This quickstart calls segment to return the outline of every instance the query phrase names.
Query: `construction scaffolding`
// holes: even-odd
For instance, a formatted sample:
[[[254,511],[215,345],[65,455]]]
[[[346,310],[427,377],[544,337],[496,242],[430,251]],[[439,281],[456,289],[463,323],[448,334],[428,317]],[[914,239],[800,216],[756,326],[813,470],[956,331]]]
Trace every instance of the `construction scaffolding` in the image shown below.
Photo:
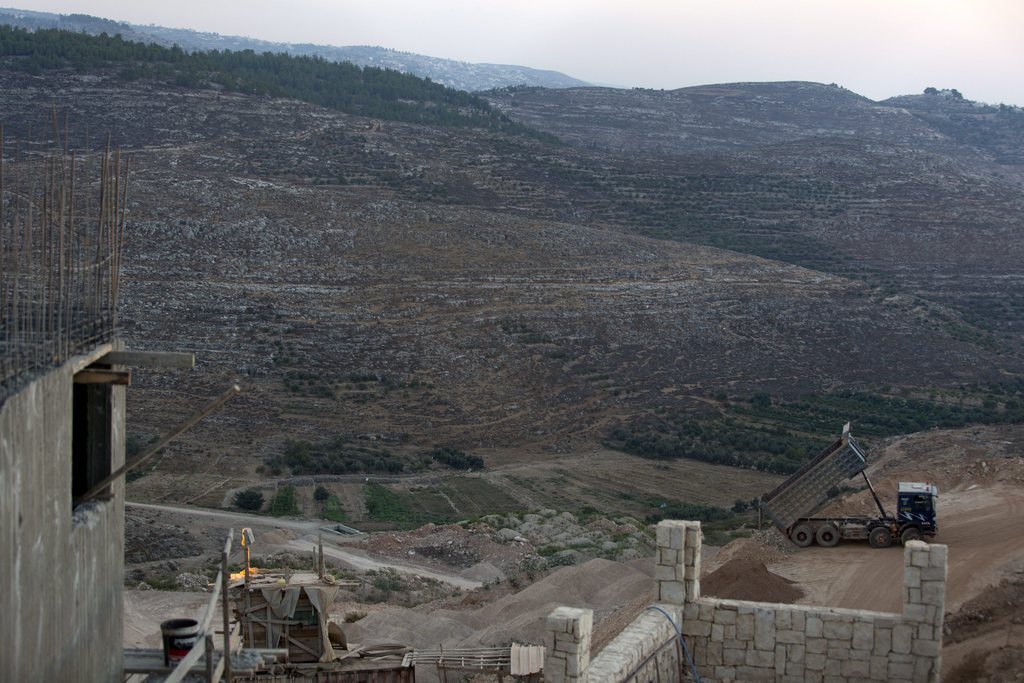
[[[69,149],[67,120],[61,127],[55,110],[51,115],[49,139],[38,143],[6,142],[0,125],[0,403],[39,370],[62,364],[65,360],[113,339],[117,326],[117,304],[128,185],[128,162],[108,142],[102,154],[79,154]]]

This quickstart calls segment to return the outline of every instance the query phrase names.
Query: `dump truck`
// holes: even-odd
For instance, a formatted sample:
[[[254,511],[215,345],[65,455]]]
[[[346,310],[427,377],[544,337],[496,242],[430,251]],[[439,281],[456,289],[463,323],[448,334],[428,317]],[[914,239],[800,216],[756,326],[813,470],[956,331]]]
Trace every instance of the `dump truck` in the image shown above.
[[[808,462],[773,490],[759,498],[760,509],[783,533],[799,547],[807,547],[814,543],[827,547],[835,546],[842,540],[867,540],[874,548],[885,548],[897,541],[904,544],[908,541],[934,537],[937,532],[936,514],[937,488],[931,483],[904,482],[898,483],[896,516],[885,510],[866,473],[868,463],[864,452],[850,432],[850,424],[846,423],[839,439]],[[862,475],[878,509],[878,516],[850,516],[818,517],[812,516],[835,497],[841,485],[858,474]]]

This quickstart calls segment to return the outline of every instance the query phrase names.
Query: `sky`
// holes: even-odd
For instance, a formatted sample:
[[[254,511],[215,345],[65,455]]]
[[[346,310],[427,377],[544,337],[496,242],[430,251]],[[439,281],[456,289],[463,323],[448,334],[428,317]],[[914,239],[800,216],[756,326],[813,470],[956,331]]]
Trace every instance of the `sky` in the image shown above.
[[[60,13],[81,13],[140,24],[153,24],[279,41],[342,45],[371,45],[473,62],[512,64],[560,71],[589,82],[624,87],[673,88],[722,82],[800,80],[837,84],[876,100],[899,94],[920,93],[926,87],[957,88],[967,99],[1024,106],[1024,0],[358,0],[173,0],[7,0],[17,8]]]

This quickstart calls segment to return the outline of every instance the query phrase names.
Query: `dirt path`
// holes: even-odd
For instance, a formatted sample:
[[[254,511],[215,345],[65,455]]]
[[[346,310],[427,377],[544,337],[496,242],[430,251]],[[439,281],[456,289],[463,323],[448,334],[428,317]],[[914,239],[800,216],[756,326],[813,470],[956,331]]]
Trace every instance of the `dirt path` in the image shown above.
[[[998,582],[1008,567],[1021,559],[1021,541],[1024,537],[1024,491],[1014,487],[997,485],[973,488],[941,495],[939,501],[939,534],[934,541],[949,545],[949,566],[946,609],[952,611],[990,585]],[[799,583],[808,593],[800,602],[838,607],[898,612],[902,607],[903,548],[898,546],[877,551],[861,543],[847,543],[835,548],[810,547],[770,567],[773,571]]]
[[[315,535],[324,521],[280,518],[198,508],[136,503],[126,503],[128,506],[157,511],[167,514],[175,514],[214,520],[221,524],[237,527],[253,527],[258,529],[281,528],[299,532],[308,538],[290,539],[280,543],[268,543],[257,537],[261,552],[272,552],[276,550],[297,550],[310,553],[316,545]],[[340,560],[358,570],[377,570],[389,567],[403,573],[410,573],[442,581],[463,589],[474,589],[482,586],[481,582],[417,565],[398,563],[392,560],[378,560],[361,551],[340,548],[334,545],[329,538],[324,538],[324,551],[327,556]]]
[[[325,542],[324,547],[324,554],[328,557],[340,560],[360,571],[378,570],[386,568],[392,568],[402,573],[407,573],[438,580],[460,588],[472,590],[482,586],[481,582],[464,578],[455,574],[446,573],[419,566],[398,563],[392,560],[376,560],[361,552],[336,547]],[[307,552],[312,551],[316,543],[307,539],[297,539],[281,544],[281,548]]]

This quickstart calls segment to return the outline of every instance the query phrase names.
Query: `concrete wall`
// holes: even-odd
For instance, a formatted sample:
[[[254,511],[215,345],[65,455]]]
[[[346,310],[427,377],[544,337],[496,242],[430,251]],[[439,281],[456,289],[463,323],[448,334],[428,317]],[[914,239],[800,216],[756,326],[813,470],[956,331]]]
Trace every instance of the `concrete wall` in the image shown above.
[[[715,599],[700,597],[700,525],[696,522],[662,522],[658,528],[657,584],[658,610],[647,610],[593,659],[589,654],[589,634],[586,641],[587,660],[566,661],[584,648],[573,649],[572,635],[582,630],[561,628],[561,642],[551,638],[545,662],[545,679],[553,681],[680,681],[679,649],[671,645],[679,625],[703,681],[851,682],[856,681],[937,682],[939,677],[947,559],[947,546],[912,542],[904,548],[904,606],[901,614]],[[577,619],[591,619],[587,610],[575,610]],[[549,632],[557,630],[560,621],[549,619]]]
[[[72,379],[75,370],[90,361],[79,357],[24,387],[0,405],[0,627],[0,681],[122,681],[122,604],[124,524],[123,481],[113,484],[113,500],[83,504],[72,514],[71,488],[72,406]],[[112,468],[124,463],[124,387],[113,388]],[[110,348],[97,350],[97,356]]]

